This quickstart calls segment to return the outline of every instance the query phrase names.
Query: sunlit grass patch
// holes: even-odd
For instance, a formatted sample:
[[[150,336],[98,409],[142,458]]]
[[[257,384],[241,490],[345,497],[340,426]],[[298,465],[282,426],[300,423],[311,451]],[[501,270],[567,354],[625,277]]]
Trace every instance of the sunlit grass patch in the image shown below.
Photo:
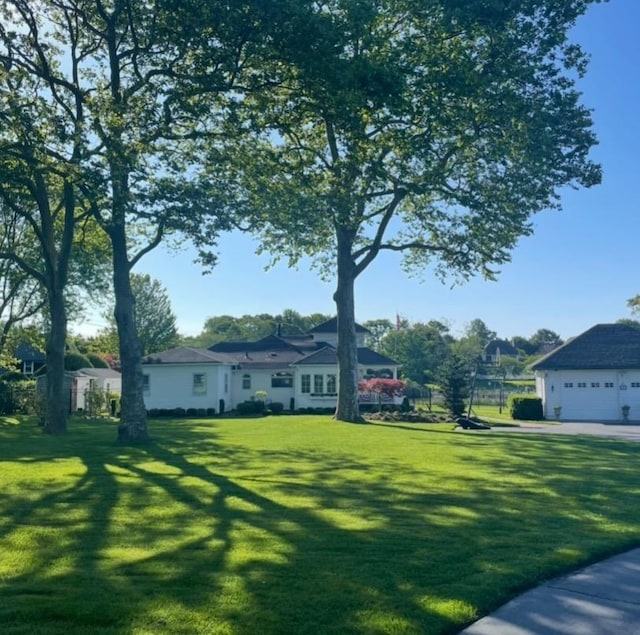
[[[609,439],[503,434],[456,434],[447,424],[342,424],[325,417],[284,417],[253,419],[152,421],[150,445],[133,448],[117,445],[115,424],[73,420],[68,434],[58,438],[43,436],[31,420],[0,428],[0,621],[3,633],[228,633],[232,635],[297,633],[456,633],[465,623],[540,580],[635,544],[640,534],[640,512],[632,502],[640,490],[639,445]]]

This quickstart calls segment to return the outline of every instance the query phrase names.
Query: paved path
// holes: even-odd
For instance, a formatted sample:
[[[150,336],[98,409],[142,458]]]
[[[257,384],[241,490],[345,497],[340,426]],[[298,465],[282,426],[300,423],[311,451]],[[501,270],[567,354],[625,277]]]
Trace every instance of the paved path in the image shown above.
[[[470,434],[480,434],[496,432],[523,433],[556,434],[588,435],[593,436],[615,437],[632,441],[640,441],[640,425],[635,423],[633,424],[611,424],[570,422],[572,423],[550,424],[524,423],[519,426],[502,426],[496,425],[491,430],[485,431],[477,430],[463,431]]]
[[[462,635],[640,635],[640,552],[639,548],[547,582],[514,599],[487,617],[481,619],[462,631]]]
[[[547,582],[515,598],[492,614],[475,622],[460,633],[466,635],[640,635],[640,552],[639,548]],[[559,425],[524,424],[520,427],[497,427],[485,432],[518,432],[552,434],[583,434],[619,438],[632,441],[640,441],[640,425],[581,423],[564,423]]]

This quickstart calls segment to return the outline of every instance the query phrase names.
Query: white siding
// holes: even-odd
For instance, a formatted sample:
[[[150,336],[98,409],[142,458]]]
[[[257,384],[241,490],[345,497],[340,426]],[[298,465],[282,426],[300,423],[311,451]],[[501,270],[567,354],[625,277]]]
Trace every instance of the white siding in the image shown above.
[[[263,391],[267,393],[266,402],[279,402],[283,404],[284,409],[289,409],[291,399],[294,395],[296,378],[295,375],[295,368],[270,369],[242,369],[234,370],[231,382],[232,392],[231,407],[234,408],[238,405],[236,404],[256,398],[256,391]],[[272,376],[278,372],[290,372],[293,376],[293,386],[289,387],[272,387]],[[251,383],[251,389],[242,389],[244,375],[249,375]]]
[[[335,348],[337,348],[338,333],[314,333],[312,337],[314,341],[324,342],[330,345]],[[356,343],[357,347],[365,347],[365,333],[357,331],[356,334]]]
[[[640,370],[622,371],[600,370],[573,370],[571,371],[537,371],[536,376],[536,387],[538,395],[542,397],[545,417],[549,419],[555,419],[555,407],[561,408],[560,420],[599,421],[622,421],[622,406],[626,405],[630,406],[629,420],[640,420]]]
[[[217,413],[219,409],[219,399],[225,396],[220,390],[223,380],[224,373],[230,374],[230,368],[204,364],[190,364],[186,365],[176,364],[143,365],[143,374],[149,375],[149,389],[144,394],[144,401],[147,409],[158,408],[215,408]],[[196,372],[206,375],[206,394],[194,394],[193,387],[193,376]]]
[[[314,366],[313,365],[301,365],[296,368],[295,386],[296,396],[295,395],[296,408],[305,408],[309,407],[318,408],[332,408],[336,406],[337,400],[337,395],[327,394],[326,389],[327,375],[335,375],[336,379],[336,391],[339,384],[339,378],[337,366],[323,365]],[[384,368],[390,369],[393,373],[393,377],[397,379],[397,367],[391,366],[359,366],[358,371],[358,380],[364,379],[367,368],[378,371]],[[319,375],[323,376],[324,394],[319,395],[315,392],[314,375]],[[309,393],[302,393],[302,375],[309,375],[311,384]],[[402,397],[394,398],[394,402],[399,405],[402,401]]]

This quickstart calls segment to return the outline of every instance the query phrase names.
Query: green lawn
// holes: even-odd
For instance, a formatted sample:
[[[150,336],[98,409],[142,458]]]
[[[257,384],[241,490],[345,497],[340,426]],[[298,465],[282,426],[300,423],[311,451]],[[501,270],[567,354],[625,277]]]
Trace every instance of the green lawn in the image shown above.
[[[634,503],[640,492],[640,445],[605,439],[507,433],[457,433],[448,425],[387,424],[355,425],[334,422],[328,417],[279,417],[249,420],[151,421],[152,444],[138,449],[117,445],[114,424],[72,420],[69,433],[63,438],[43,437],[33,422],[0,418],[0,629],[3,633],[82,633],[325,634],[432,634],[457,632],[461,626],[539,580],[640,543],[640,507]]]

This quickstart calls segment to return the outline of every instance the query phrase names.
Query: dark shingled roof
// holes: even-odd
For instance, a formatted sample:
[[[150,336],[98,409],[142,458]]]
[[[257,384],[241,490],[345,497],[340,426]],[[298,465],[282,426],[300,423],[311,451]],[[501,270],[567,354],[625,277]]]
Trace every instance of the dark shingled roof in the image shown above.
[[[640,369],[640,330],[625,324],[599,324],[570,340],[535,363],[530,367],[534,370],[589,370],[594,369],[605,370],[628,369]]]
[[[46,362],[46,355],[32,345],[26,342],[21,342],[15,349],[14,356],[21,361]]]
[[[311,333],[331,333],[333,334],[338,332],[337,317],[334,317],[316,326],[308,331]],[[370,333],[370,331],[364,327],[356,323],[355,328],[356,332],[365,333]]]
[[[508,342],[504,340],[497,339],[493,340],[487,344],[484,350],[485,354],[492,355],[496,355],[499,348],[499,350],[501,355],[514,356],[518,354],[518,352],[516,348]]]
[[[219,359],[238,366],[244,369],[276,369],[288,366],[293,363],[318,350],[325,345],[314,341],[309,337],[299,337],[289,338],[270,335],[257,341],[249,342],[218,342],[207,349]]]
[[[223,360],[212,352],[206,349],[202,349],[186,347],[178,347],[163,352],[155,353],[143,358],[142,363],[147,364],[182,363],[221,363]]]
[[[364,365],[379,366],[400,365],[397,361],[382,355],[366,347],[357,348],[357,353],[358,363]],[[295,363],[296,365],[301,364],[318,365],[326,364],[337,365],[337,360],[336,349],[332,347],[328,346],[319,351],[309,355]]]

